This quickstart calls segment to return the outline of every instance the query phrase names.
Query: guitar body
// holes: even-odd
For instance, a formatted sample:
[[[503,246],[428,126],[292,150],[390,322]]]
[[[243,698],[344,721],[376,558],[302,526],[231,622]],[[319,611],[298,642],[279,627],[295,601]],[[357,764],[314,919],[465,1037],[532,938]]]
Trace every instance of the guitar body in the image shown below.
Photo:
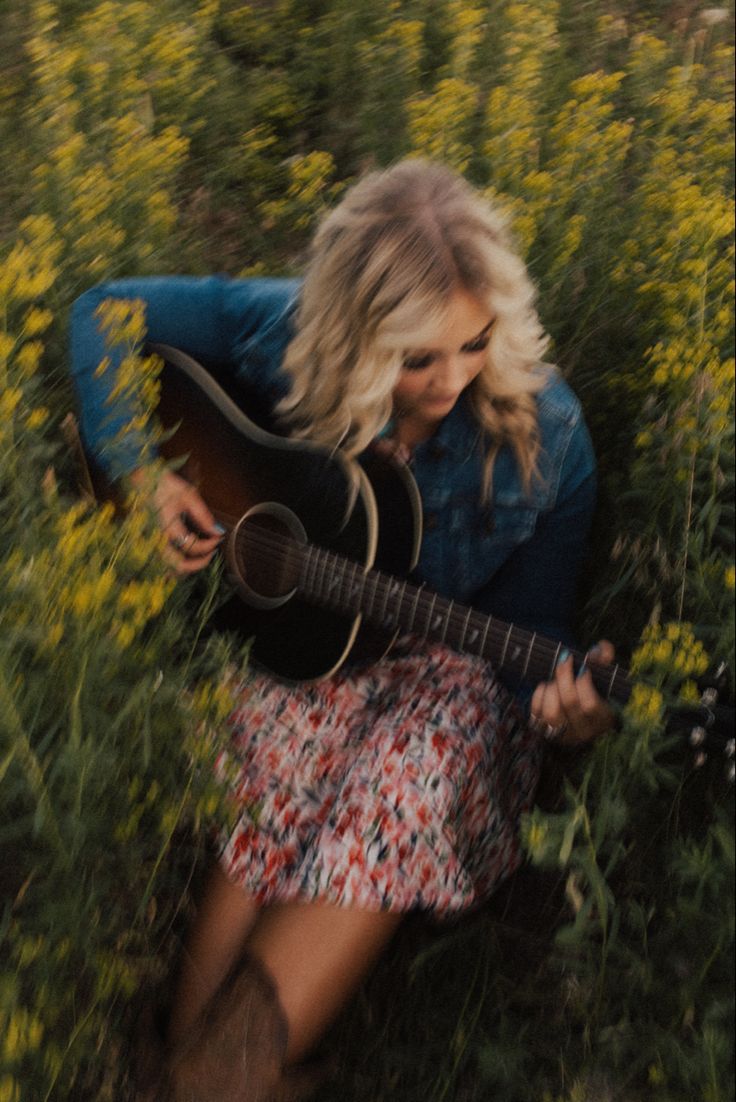
[[[218,521],[233,533],[244,516],[255,513],[272,532],[319,546],[360,564],[365,571],[375,566],[395,574],[406,574],[414,565],[418,552],[420,511],[417,487],[404,465],[372,454],[359,466],[341,453],[274,435],[255,424],[203,367],[178,350],[164,346],[151,346],[164,359],[158,413],[166,437],[160,449],[197,488]],[[251,657],[280,677],[292,681],[316,680],[329,674],[368,639],[373,643],[376,629],[362,626],[361,618],[313,606],[294,593],[288,579],[264,581],[264,572],[237,556],[237,542],[228,537],[229,570],[239,594],[225,608],[222,621],[252,639]],[[383,637],[383,650],[391,643]]]

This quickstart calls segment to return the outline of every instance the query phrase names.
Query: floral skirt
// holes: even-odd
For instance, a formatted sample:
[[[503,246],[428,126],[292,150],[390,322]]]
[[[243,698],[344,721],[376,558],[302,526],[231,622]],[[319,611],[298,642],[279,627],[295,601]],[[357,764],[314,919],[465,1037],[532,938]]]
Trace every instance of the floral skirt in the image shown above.
[[[262,903],[317,900],[365,909],[408,910],[421,907],[442,918],[486,899],[498,881],[516,868],[520,860],[519,817],[532,803],[542,753],[538,737],[528,730],[515,703],[482,660],[458,654],[443,645],[405,639],[401,648],[372,666],[342,669],[319,683],[289,687],[265,675],[253,674],[239,687],[239,702],[231,719],[233,740],[218,765],[232,786],[241,816],[230,835],[222,839],[221,861],[226,874]]]

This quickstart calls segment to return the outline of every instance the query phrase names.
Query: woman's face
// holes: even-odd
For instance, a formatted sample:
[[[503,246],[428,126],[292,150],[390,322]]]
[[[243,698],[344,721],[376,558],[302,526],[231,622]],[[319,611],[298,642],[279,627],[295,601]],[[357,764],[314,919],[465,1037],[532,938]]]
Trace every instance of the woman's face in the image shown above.
[[[407,349],[399,380],[393,391],[394,411],[409,435],[418,440],[431,435],[441,420],[451,411],[462,392],[481,370],[486,360],[486,351],[494,319],[486,306],[466,292],[456,292],[452,297],[444,324],[430,345]]]

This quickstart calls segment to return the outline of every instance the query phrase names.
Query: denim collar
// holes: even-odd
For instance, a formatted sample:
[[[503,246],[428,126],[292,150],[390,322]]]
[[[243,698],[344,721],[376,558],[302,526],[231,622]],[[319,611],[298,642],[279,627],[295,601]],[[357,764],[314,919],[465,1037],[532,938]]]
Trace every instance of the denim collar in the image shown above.
[[[451,411],[444,418],[433,435],[415,448],[415,456],[420,459],[426,455],[437,456],[448,456],[451,460],[462,461],[468,459],[481,445],[485,435],[474,413],[468,389],[466,388]]]

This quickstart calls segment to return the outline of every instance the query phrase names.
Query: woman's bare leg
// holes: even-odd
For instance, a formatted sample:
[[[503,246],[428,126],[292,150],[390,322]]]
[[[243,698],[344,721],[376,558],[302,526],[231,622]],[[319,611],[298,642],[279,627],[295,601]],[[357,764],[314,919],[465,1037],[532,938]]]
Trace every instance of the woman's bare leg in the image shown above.
[[[276,985],[280,1002],[288,1023],[287,1063],[297,1063],[318,1040],[393,935],[402,917],[396,913],[358,910],[316,902],[273,905],[262,912],[246,944],[247,949],[259,960]]]
[[[175,1047],[223,982],[244,951],[257,958],[273,982],[288,1026],[287,1063],[297,1063],[315,1044],[394,934],[402,915],[340,907],[319,902],[279,904],[260,909],[251,895],[229,880],[219,866],[214,867],[186,945],[170,1017],[168,1042]]]
[[[196,917],[188,936],[181,964],[181,970],[171,1009],[168,1034],[169,1043],[174,1043],[184,1035],[226,976],[241,953],[245,942],[257,919],[259,908],[254,899],[227,878],[219,865],[215,865],[211,873]]]

